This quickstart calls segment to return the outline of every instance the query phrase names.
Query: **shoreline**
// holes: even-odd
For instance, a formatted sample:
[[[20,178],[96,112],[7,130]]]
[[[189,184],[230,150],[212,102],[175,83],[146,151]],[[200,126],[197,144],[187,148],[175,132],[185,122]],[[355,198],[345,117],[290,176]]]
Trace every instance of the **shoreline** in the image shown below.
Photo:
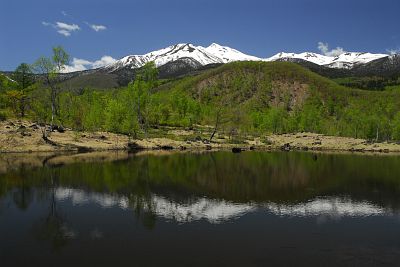
[[[278,150],[289,151],[338,152],[369,153],[379,154],[400,153],[400,144],[387,142],[373,143],[365,140],[346,137],[328,136],[312,133],[301,133],[274,135],[268,135],[264,137],[246,137],[242,143],[230,143],[228,137],[221,135],[217,136],[214,142],[209,142],[206,138],[208,132],[198,132],[169,127],[164,137],[155,137],[131,140],[125,135],[106,132],[76,132],[69,129],[52,132],[48,142],[43,139],[40,126],[30,121],[5,121],[0,123],[0,154],[25,153],[53,153],[57,152],[74,154],[88,152],[136,151],[167,151],[171,150],[178,151],[213,151],[239,149],[237,152],[248,150],[267,151],[274,151]]]
[[[128,160],[133,157],[152,156],[160,157],[181,154],[186,154],[195,153],[202,154],[218,152],[223,152],[232,153],[231,150],[224,149],[216,150],[202,150],[198,149],[196,150],[145,150],[133,152],[130,152],[126,150],[120,150],[98,151],[81,153],[75,152],[56,151],[50,152],[35,152],[27,153],[19,152],[15,153],[11,152],[5,153],[0,153],[0,175],[20,170],[20,169],[27,170],[46,167],[51,168],[55,168],[67,165],[79,163],[103,163]],[[311,158],[321,154],[328,155],[334,155],[374,157],[384,157],[399,156],[400,153],[382,153],[338,151],[310,151],[295,151],[288,153],[300,153],[309,154]],[[259,150],[251,151],[247,150],[242,153],[287,153],[280,150]]]

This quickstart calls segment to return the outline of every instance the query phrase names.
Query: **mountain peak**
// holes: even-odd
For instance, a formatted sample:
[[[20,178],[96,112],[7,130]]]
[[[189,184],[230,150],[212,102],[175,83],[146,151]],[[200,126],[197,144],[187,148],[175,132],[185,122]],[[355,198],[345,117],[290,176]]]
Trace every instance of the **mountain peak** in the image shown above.
[[[298,54],[292,53],[281,52],[271,57],[266,59],[266,61],[274,61],[281,60],[286,61],[299,60],[303,60],[311,62],[315,64],[332,68],[345,68],[349,69],[359,64],[364,64],[382,58],[389,56],[385,54],[376,54],[361,52],[346,52],[341,54],[337,56],[327,56],[312,52],[305,52]]]
[[[206,48],[219,47],[217,48],[222,47],[224,47],[216,43],[212,43]]]
[[[131,55],[123,58],[105,68],[113,71],[122,67],[139,68],[148,62],[153,61],[158,67],[177,60],[188,58],[190,58],[198,62],[203,66],[209,64],[235,62],[233,61],[262,60],[259,58],[247,55],[237,50],[214,43],[207,47],[196,46],[191,43],[180,43],[155,51],[153,51],[144,55]]]
[[[123,58],[105,68],[112,71],[122,67],[139,68],[148,62],[154,61],[157,67],[179,60],[190,59],[198,63],[203,66],[211,64],[215,64],[228,63],[236,61],[289,61],[304,60],[315,64],[332,68],[351,68],[359,64],[364,64],[382,58],[389,56],[385,54],[374,54],[362,52],[346,52],[337,56],[327,56],[312,52],[294,53],[281,52],[269,58],[264,59],[245,54],[235,49],[215,43],[211,43],[208,47],[197,46],[191,43],[180,43],[142,55],[131,55]]]

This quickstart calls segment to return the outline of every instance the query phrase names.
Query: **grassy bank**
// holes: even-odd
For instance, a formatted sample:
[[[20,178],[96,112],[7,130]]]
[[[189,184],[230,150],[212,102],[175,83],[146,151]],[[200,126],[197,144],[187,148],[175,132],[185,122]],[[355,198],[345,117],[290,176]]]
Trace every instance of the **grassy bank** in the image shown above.
[[[310,133],[276,134],[261,136],[246,135],[239,139],[235,139],[224,133],[217,133],[211,142],[209,141],[213,128],[200,126],[189,129],[177,127],[163,127],[149,131],[147,138],[133,139],[126,135],[107,132],[79,132],[68,129],[52,132],[47,141],[43,139],[42,134],[43,127],[31,121],[23,120],[9,120],[0,122],[0,152],[54,152],[69,151],[78,152],[143,149],[150,150],[213,150],[239,148],[246,150],[254,149],[261,150],[267,150],[284,149],[288,150],[339,151],[374,152],[400,152],[400,144],[387,142],[381,142],[377,143],[355,138],[328,136],[320,134]]]

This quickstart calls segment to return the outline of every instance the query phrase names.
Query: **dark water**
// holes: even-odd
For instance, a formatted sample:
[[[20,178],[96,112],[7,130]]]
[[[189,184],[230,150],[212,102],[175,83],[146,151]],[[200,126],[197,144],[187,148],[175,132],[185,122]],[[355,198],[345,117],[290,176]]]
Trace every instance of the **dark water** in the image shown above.
[[[43,166],[34,168],[23,166],[0,174],[0,266],[400,266],[400,156],[333,155],[304,153],[248,152],[237,154],[218,152],[204,154],[134,155],[116,161],[64,164],[48,164],[43,160]]]

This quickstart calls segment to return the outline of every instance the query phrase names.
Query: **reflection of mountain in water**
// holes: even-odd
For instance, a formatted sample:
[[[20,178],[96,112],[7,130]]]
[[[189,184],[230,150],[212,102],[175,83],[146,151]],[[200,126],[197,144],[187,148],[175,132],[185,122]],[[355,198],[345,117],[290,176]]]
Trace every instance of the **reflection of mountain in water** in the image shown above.
[[[221,223],[230,220],[236,219],[248,213],[255,212],[268,212],[280,216],[313,217],[318,217],[323,216],[327,218],[337,219],[343,217],[354,217],[377,216],[387,214],[391,214],[391,212],[371,203],[357,201],[353,201],[349,198],[332,197],[322,198],[317,198],[307,202],[296,204],[257,203],[240,204],[222,200],[199,198],[189,200],[183,203],[177,202],[166,197],[153,194],[150,198],[146,198],[140,201],[142,212],[147,212],[163,218],[181,223],[191,222],[201,220],[205,220],[211,223]],[[129,209],[132,205],[128,197],[114,196],[109,194],[95,193],[87,193],[83,190],[63,188],[60,188],[55,191],[57,199],[63,201],[71,201],[73,205],[97,204],[104,208],[114,208]]]
[[[141,211],[151,213],[163,218],[173,220],[182,223],[195,221],[204,219],[212,223],[217,223],[233,219],[241,216],[249,212],[256,210],[257,206],[249,204],[237,204],[222,200],[217,200],[204,198],[200,198],[183,203],[179,203],[162,196],[153,194],[150,198],[144,198],[141,202]],[[128,209],[132,206],[128,197],[113,196],[108,194],[94,193],[87,193],[82,190],[59,188],[56,192],[56,197],[61,201],[70,200],[75,205],[83,205],[93,203],[105,208],[117,207],[123,209]]]
[[[153,226],[157,216],[184,222],[204,219],[211,222],[217,222],[239,217],[248,212],[261,211],[266,208],[269,212],[284,216],[309,216],[328,215],[332,217],[378,215],[384,213],[397,213],[400,209],[400,180],[397,175],[400,171],[400,156],[372,156],[299,153],[289,153],[245,152],[238,155],[228,152],[198,154],[194,153],[166,155],[162,156],[152,155],[133,156],[124,160],[109,162],[96,162],[67,164],[56,168],[44,167],[31,170],[20,169],[0,176],[0,199],[8,193],[13,192],[13,199],[20,209],[28,209],[30,202],[34,201],[32,190],[47,190],[54,184],[58,189],[56,194],[58,199],[70,199],[74,204],[96,203],[106,207],[117,207],[133,210],[149,227]]]

